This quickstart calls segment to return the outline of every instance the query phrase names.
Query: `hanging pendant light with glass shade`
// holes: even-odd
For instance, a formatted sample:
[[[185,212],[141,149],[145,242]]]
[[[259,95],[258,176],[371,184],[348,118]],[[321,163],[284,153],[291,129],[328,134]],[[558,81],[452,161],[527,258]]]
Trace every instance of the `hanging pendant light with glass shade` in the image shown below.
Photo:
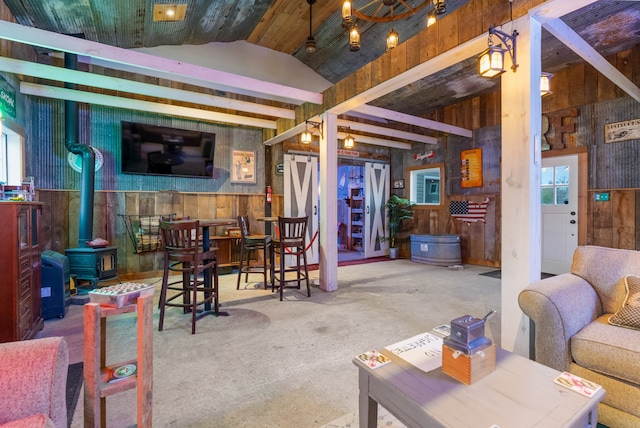
[[[359,50],[361,46],[360,39],[360,33],[358,28],[356,24],[353,24],[350,29],[349,34],[349,41],[350,51],[357,51]]]
[[[310,144],[312,140],[312,135],[308,128],[308,122],[305,122],[305,131],[303,131],[300,135],[300,142],[303,144]]]
[[[352,5],[350,0],[345,0],[342,7],[342,27],[345,28],[350,28],[354,23],[354,21],[352,15]]]
[[[355,139],[349,134],[348,133],[344,140],[344,148],[347,149],[351,149],[354,147]]]
[[[315,2],[317,0],[306,0],[310,7],[309,10],[309,36],[305,44],[306,51],[309,53],[314,53],[317,49],[316,41],[315,40],[312,34],[312,6]]]
[[[387,36],[386,45],[386,50],[388,51],[398,46],[399,40],[399,36],[395,29],[392,29]]]

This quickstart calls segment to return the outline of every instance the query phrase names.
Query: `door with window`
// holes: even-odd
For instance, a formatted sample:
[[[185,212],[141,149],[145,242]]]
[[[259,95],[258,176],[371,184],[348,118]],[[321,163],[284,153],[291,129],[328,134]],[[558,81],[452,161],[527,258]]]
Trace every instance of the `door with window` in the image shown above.
[[[318,237],[318,158],[314,156],[284,154],[284,216],[291,217],[298,217],[309,216],[309,221],[307,229],[307,260],[309,264],[315,264],[319,262]],[[287,265],[294,262],[287,260]]]
[[[386,227],[386,213],[384,205],[390,194],[390,165],[384,164],[367,162],[365,165],[365,177],[364,238],[364,258],[383,256],[387,249],[387,243],[382,238],[386,236],[385,231]]]
[[[569,272],[574,252],[578,244],[578,155],[573,155],[542,158],[541,179],[542,260],[542,269],[544,273],[558,274]]]

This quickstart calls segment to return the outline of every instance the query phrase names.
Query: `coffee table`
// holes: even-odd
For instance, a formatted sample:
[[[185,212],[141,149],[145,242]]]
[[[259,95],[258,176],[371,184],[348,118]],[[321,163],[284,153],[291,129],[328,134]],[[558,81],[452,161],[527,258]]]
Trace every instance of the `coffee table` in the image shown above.
[[[603,388],[591,399],[555,384],[553,380],[560,372],[505,350],[498,348],[496,355],[496,367],[495,371],[471,385],[466,385],[443,373],[441,368],[428,372],[424,372],[385,350],[380,352],[392,358],[392,363],[372,370],[357,359],[352,360],[359,369],[359,418],[360,428],[376,428],[378,404],[384,407],[400,421],[409,427],[483,427],[487,428],[534,427],[595,427],[597,422],[597,406],[605,394]]]

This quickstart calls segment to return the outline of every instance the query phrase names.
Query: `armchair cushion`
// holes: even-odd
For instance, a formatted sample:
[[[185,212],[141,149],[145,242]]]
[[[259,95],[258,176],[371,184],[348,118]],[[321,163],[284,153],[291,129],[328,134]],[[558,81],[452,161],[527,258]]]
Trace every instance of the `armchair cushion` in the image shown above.
[[[56,428],[56,427],[48,416],[44,414],[38,414],[30,416],[24,418],[9,422],[0,425],[0,428]]]
[[[640,330],[640,277],[629,275],[624,278],[626,294],[622,307],[614,315],[609,318],[609,322],[614,325]]]
[[[55,427],[67,427],[66,399],[66,384],[68,368],[68,349],[65,339],[61,337],[53,337],[0,344],[0,425],[39,414],[48,415]]]
[[[607,321],[609,314],[605,314],[582,329],[571,338],[571,354],[575,362],[582,367],[640,385],[640,341],[638,341],[638,332],[630,329],[624,329],[611,325]]]
[[[609,248],[594,246],[579,246],[574,253],[571,269],[571,273],[579,276],[591,284],[596,291],[601,301],[602,309],[598,314],[598,316],[604,313],[612,314],[619,310],[624,300],[625,291],[623,277],[627,275],[635,275],[640,276],[640,251]]]

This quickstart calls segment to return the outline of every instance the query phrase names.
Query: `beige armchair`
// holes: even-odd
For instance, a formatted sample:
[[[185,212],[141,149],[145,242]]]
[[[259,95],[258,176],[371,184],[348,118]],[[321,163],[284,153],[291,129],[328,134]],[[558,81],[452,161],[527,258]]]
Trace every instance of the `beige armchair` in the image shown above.
[[[68,349],[65,339],[61,337],[46,338],[0,344],[0,428],[23,428],[50,427],[63,428],[67,427],[66,386],[68,367]]]
[[[536,361],[561,371],[567,371],[602,385],[607,394],[599,406],[599,422],[611,428],[640,427],[640,330],[612,325],[608,318],[621,309],[626,296],[626,275],[640,276],[640,252],[594,246],[582,246],[575,251],[570,273],[562,274],[533,283],[519,294],[519,304],[522,310],[534,322],[535,342],[534,349]]]

